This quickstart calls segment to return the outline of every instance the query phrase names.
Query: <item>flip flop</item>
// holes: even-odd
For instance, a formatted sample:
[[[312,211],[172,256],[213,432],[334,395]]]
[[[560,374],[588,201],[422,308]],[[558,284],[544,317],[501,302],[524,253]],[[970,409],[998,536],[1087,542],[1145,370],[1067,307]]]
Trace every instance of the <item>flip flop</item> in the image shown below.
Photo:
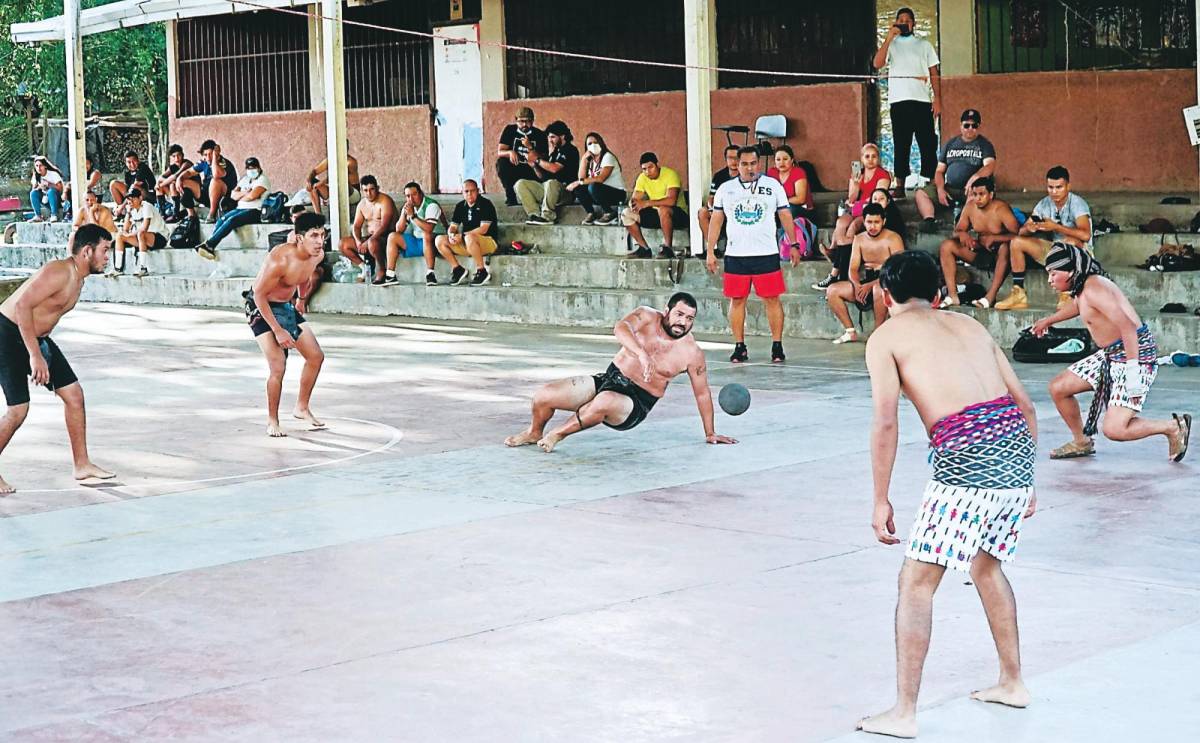
[[[991,306],[991,302],[985,297],[975,300],[971,303],[973,307],[984,309],[989,309]]]
[[[1050,456],[1051,459],[1065,459],[1085,457],[1095,455],[1094,441],[1090,440],[1085,444],[1079,444],[1073,441],[1051,451]]]
[[[1174,463],[1182,461],[1188,450],[1192,417],[1190,414],[1172,414],[1173,418],[1182,432],[1182,442],[1178,450],[1171,452],[1171,459]],[[1174,449],[1175,441],[1173,437],[1172,442],[1172,450]]]

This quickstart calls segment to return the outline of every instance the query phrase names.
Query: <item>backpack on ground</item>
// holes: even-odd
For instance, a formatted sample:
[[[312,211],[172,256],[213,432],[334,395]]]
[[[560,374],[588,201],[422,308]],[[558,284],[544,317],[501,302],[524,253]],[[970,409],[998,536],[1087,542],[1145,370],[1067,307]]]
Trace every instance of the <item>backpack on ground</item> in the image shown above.
[[[1058,328],[1052,327],[1041,337],[1034,335],[1031,329],[1027,328],[1022,331],[1012,350],[1014,360],[1025,363],[1073,363],[1095,352],[1096,348],[1086,328]]]
[[[201,241],[199,220],[195,217],[185,216],[174,228],[169,239],[169,246],[174,249],[187,250],[195,249]]]
[[[263,199],[261,210],[261,221],[265,223],[286,223],[289,221],[286,209],[288,199],[285,193],[276,191],[269,194]]]

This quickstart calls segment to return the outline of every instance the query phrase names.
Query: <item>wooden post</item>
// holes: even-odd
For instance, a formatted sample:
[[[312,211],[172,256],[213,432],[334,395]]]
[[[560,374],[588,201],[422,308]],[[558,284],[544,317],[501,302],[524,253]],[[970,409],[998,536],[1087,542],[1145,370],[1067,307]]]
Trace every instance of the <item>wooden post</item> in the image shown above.
[[[712,165],[711,93],[714,87],[715,72],[689,68],[686,72],[686,107],[689,207],[694,211],[705,204]],[[715,66],[716,57],[713,45],[715,18],[715,0],[684,0],[685,60],[687,64],[708,67]],[[694,215],[689,215],[690,250],[694,254],[704,251],[705,238]]]
[[[68,149],[73,208],[77,209],[82,204],[87,181],[85,160],[86,154],[84,113],[85,109],[82,44],[80,32],[80,0],[64,0],[64,12],[63,19],[66,62]]]
[[[343,54],[343,13],[341,0],[322,0],[321,34],[324,75],[325,121],[328,170],[330,230],[333,249],[337,250],[341,238],[349,233],[349,195],[347,177],[347,151]]]

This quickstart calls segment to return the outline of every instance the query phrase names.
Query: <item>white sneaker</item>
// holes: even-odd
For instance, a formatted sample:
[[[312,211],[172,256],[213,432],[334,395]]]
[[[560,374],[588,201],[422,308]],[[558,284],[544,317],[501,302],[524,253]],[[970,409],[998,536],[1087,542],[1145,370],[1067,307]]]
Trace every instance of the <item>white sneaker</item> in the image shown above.
[[[139,278],[149,275],[148,267],[144,266],[139,266],[132,275]]]

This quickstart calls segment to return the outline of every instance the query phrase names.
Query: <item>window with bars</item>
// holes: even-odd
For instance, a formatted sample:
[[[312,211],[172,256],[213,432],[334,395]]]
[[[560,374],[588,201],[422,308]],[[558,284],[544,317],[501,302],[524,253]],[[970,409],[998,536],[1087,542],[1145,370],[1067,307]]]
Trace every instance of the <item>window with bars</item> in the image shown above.
[[[428,38],[383,29],[400,29],[425,32],[429,31],[429,11],[427,3],[410,0],[391,0],[370,5],[345,8],[344,21],[363,23],[382,28],[370,28],[347,23],[344,27],[343,45],[346,83],[346,105],[350,108],[383,107],[424,104],[430,103],[430,72],[432,64],[432,41]]]
[[[642,0],[611,0],[601,3],[590,0],[511,0],[504,3],[505,34],[508,44],[621,58],[678,63],[684,63],[683,18],[683,1],[649,2]],[[676,90],[685,89],[683,69],[572,58],[508,49],[506,53],[507,92],[509,98],[524,98]]]
[[[845,0],[839,3],[797,3],[793,0],[717,0],[717,34],[720,66],[744,69],[833,74],[861,74],[869,71],[876,44],[874,2],[867,0]],[[800,78],[783,75],[754,75],[738,73],[719,73],[719,87],[755,87],[830,82],[831,78]]]
[[[310,108],[307,20],[301,16],[268,12],[256,12],[182,20],[177,25],[178,76],[177,81],[178,117],[193,116],[303,110]]]
[[[1195,63],[1194,21],[1196,0],[1137,0],[1122,2],[1107,0],[977,0],[976,9],[978,70],[982,73],[994,73],[1080,69],[1143,69],[1192,67]]]

